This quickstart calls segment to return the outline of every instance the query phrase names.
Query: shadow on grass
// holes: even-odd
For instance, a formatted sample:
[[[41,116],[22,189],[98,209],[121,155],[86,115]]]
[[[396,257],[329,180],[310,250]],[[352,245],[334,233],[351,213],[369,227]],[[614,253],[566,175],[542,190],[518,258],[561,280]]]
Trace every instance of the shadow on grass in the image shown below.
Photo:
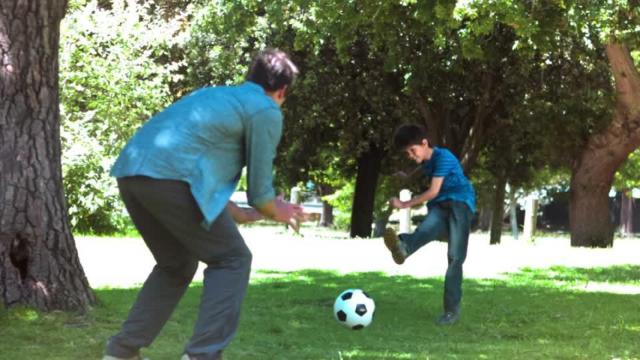
[[[227,359],[329,359],[543,359],[558,358],[571,359],[640,358],[640,300],[637,295],[580,292],[557,286],[544,280],[571,280],[583,278],[636,283],[639,265],[591,269],[553,268],[541,270],[528,269],[505,280],[465,280],[462,319],[452,327],[438,327],[433,321],[442,309],[442,278],[419,279],[406,276],[391,276],[381,273],[355,273],[344,275],[331,272],[310,270],[291,272],[260,271],[254,276],[244,304],[240,327],[237,336],[225,353]],[[0,348],[8,350],[6,359],[99,359],[107,337],[120,327],[139,289],[101,289],[96,291],[101,304],[87,315],[79,317],[63,314],[45,315],[16,311],[0,312],[0,324],[7,322],[10,326],[0,326]],[[193,284],[157,340],[144,354],[155,360],[177,360],[191,333],[199,303],[201,284]],[[353,331],[342,327],[333,319],[332,308],[335,297],[346,288],[363,288],[376,300],[376,314],[372,326],[360,331]]]
[[[571,282],[602,282],[615,283],[636,284],[640,284],[640,265],[617,265],[619,266],[587,268],[572,268],[560,266],[555,266],[545,269],[536,269],[526,268],[517,273],[511,275],[512,277],[527,278],[534,280],[553,280]]]

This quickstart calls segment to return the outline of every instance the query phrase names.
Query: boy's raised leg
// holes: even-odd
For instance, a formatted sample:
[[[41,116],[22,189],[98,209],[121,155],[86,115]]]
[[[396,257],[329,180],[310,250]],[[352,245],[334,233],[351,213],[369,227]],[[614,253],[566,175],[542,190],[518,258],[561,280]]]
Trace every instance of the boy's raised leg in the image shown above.
[[[406,249],[405,251],[404,245],[399,238],[394,230],[390,228],[386,228],[383,235],[385,245],[391,253],[393,259],[396,264],[403,264],[405,260],[408,255]]]

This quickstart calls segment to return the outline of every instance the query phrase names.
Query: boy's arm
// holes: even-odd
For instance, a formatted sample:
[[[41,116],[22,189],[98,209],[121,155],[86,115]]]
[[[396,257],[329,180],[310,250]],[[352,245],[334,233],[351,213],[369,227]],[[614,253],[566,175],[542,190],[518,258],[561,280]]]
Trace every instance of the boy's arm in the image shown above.
[[[418,195],[407,201],[402,201],[395,197],[391,199],[391,205],[396,208],[401,209],[417,206],[435,198],[439,193],[445,177],[432,177],[431,184],[428,190]]]
[[[406,180],[410,178],[418,172],[422,167],[422,165],[419,165],[416,167],[408,173],[407,173],[403,171],[399,171],[393,174],[395,176],[404,180]]]

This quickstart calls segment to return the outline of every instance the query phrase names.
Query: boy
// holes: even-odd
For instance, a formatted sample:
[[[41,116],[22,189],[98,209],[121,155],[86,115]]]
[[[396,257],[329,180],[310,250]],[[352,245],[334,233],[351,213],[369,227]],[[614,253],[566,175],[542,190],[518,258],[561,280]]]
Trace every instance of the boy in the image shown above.
[[[248,283],[252,256],[234,222],[258,220],[262,216],[284,223],[289,223],[303,215],[300,206],[288,203],[276,197],[272,184],[272,166],[282,129],[282,114],[280,107],[298,71],[285,53],[275,50],[267,50],[257,55],[250,68],[245,82],[237,86],[206,87],[189,94],[156,115],[142,126],[122,151],[112,169],[112,175],[117,178],[121,196],[133,221],[157,263],[140,291],[139,295],[119,333],[109,339],[104,360],[139,359],[139,349],[151,344],[169,318],[193,278],[200,260],[208,265],[204,273],[203,292],[198,316],[192,336],[184,350],[183,360],[218,360],[236,332],[242,303]],[[236,186],[244,166],[248,169],[248,203],[262,215],[244,211],[228,201]]]
[[[427,177],[431,178],[428,190],[407,201],[401,201],[397,198],[393,198],[389,201],[393,207],[401,209],[415,206],[426,202],[429,210],[427,216],[414,233],[397,235],[391,228],[386,229],[384,236],[385,245],[390,251],[396,264],[402,264],[407,257],[429,242],[448,234],[448,266],[445,277],[444,292],[444,312],[437,320],[438,325],[452,325],[459,319],[462,290],[462,266],[466,256],[470,226],[475,207],[475,193],[470,181],[466,178],[459,162],[451,152],[443,148],[430,146],[425,129],[420,125],[401,125],[394,134],[394,146],[406,152],[408,157],[418,163]]]

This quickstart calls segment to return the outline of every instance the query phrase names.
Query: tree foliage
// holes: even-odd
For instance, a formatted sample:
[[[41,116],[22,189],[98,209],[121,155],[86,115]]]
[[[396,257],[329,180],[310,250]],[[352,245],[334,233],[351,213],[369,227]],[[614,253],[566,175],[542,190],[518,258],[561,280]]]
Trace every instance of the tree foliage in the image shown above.
[[[103,73],[108,76],[65,76],[94,93],[113,94],[115,99],[78,102],[65,100],[66,113],[74,113],[75,143],[90,140],[103,156],[90,156],[83,152],[70,164],[88,179],[97,179],[112,153],[140,121],[172,99],[202,85],[239,83],[253,54],[263,47],[277,47],[289,52],[302,71],[298,82],[293,86],[285,106],[285,129],[277,163],[277,182],[284,190],[301,181],[311,180],[321,188],[335,190],[354,183],[362,157],[374,153],[382,165],[375,216],[385,213],[385,197],[396,192],[397,185],[385,177],[407,164],[389,147],[393,128],[404,122],[421,122],[427,126],[434,143],[451,149],[479,184],[481,192],[493,192],[491,184],[503,176],[512,186],[530,188],[573,167],[591,136],[603,130],[610,121],[615,98],[604,45],[612,38],[637,46],[633,1],[593,2],[548,0],[515,2],[508,0],[491,1],[415,0],[379,1],[238,0],[233,2],[176,0],[170,3],[154,2],[144,6],[112,0],[107,10],[94,5],[95,11],[85,10],[84,18],[89,19],[101,10],[114,17],[118,9],[136,9],[140,28],[115,41],[97,43],[100,36],[121,36],[110,32],[79,35],[74,42],[83,46],[71,63],[89,74]],[[118,71],[110,66],[127,59],[141,67],[118,80]],[[82,62],[82,53],[108,56],[112,51],[116,54],[106,61]],[[69,193],[87,194],[86,185],[79,181]],[[183,5],[190,9],[186,16],[171,19]],[[183,55],[183,67],[166,66]],[[118,28],[133,26],[123,16]],[[163,9],[161,19],[152,15],[156,8]],[[107,204],[103,198],[83,203]],[[420,190],[424,185],[417,182],[408,186]],[[176,52],[176,41],[184,45]],[[113,123],[125,125],[114,130]]]
[[[180,63],[170,61],[169,57],[171,48],[180,45],[182,15],[167,22],[153,15],[148,5],[123,0],[113,1],[108,9],[102,7],[95,1],[76,2],[62,24],[61,55],[61,88],[64,185],[72,224],[77,231],[108,232],[122,230],[125,225],[125,218],[114,180],[109,177],[109,170],[119,151],[138,126],[174,99],[170,86],[178,74]]]

